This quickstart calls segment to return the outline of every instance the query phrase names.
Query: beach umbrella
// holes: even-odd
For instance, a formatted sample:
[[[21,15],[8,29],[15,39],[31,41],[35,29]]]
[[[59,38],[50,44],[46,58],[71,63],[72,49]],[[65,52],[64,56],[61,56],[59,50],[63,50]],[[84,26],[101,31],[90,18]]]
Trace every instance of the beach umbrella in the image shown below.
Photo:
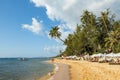
[[[118,53],[113,56],[117,57],[120,57],[120,53]]]
[[[105,55],[101,53],[100,53],[95,55],[97,56],[95,57],[101,57]]]
[[[106,53],[105,54],[104,52],[103,57],[106,58]]]
[[[70,56],[73,58],[77,58],[77,56],[75,54],[74,56]]]
[[[93,58],[96,57],[96,54],[94,54],[90,56]]]
[[[107,54],[106,57],[114,57],[116,55],[113,53],[109,53],[111,54]]]
[[[91,56],[92,58],[97,57],[105,56],[101,53],[97,54],[94,54]]]

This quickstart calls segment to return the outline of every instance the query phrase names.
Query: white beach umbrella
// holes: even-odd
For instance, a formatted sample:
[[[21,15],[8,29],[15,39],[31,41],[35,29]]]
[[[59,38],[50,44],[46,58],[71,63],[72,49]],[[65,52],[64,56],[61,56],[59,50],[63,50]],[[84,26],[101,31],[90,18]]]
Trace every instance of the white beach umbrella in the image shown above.
[[[104,54],[100,53],[95,55],[97,56],[95,57],[99,57],[104,56]]]
[[[71,57],[73,58],[77,58],[77,56],[75,55],[73,56]]]
[[[107,54],[106,57],[114,57],[116,55],[113,53],[109,53],[111,54]]]
[[[117,57],[120,57],[120,53],[118,53],[113,56]]]
[[[94,54],[90,56],[93,58],[96,57],[96,54]]]
[[[92,57],[98,57],[105,56],[101,53],[97,54],[94,54],[90,57],[94,58]]]

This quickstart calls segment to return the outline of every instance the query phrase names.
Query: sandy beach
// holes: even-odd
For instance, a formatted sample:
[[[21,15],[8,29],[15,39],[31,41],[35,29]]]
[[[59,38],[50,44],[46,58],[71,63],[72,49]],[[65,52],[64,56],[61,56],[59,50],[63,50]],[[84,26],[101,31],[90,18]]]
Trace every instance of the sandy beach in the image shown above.
[[[70,80],[119,80],[120,78],[120,65],[110,65],[107,63],[99,63],[95,62],[81,61],[67,60],[55,59],[55,62],[53,63],[58,63],[67,64],[69,67]]]
[[[54,64],[55,67],[52,72],[50,72],[46,75],[42,77],[39,79],[37,80],[70,80],[69,67],[69,65],[62,63],[56,60],[55,61],[54,63],[50,61],[46,61],[49,63]]]

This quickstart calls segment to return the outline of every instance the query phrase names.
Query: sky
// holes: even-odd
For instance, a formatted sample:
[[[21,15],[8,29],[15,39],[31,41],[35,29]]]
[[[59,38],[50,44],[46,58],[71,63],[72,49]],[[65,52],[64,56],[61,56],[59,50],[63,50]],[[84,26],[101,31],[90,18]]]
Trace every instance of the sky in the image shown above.
[[[52,39],[48,34],[52,27],[58,25],[58,27],[61,29],[58,31],[62,32],[62,39],[65,39],[68,35],[68,34],[73,32],[75,30],[76,26],[76,24],[80,24],[80,17],[84,10],[87,10],[99,16],[101,11],[104,11],[109,8],[110,8],[111,13],[116,15],[116,19],[120,19],[120,15],[119,17],[120,11],[120,7],[119,9],[120,4],[120,0],[53,0],[55,1],[51,0],[0,0],[0,57],[49,57],[58,55],[60,50],[64,51],[65,47],[62,42],[56,39]]]

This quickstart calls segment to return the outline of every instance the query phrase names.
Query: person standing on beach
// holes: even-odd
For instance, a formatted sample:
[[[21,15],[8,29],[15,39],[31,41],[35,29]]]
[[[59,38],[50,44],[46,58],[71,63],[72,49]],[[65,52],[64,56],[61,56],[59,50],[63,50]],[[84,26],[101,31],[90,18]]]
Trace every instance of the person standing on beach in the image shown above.
[[[54,58],[52,58],[52,63],[54,63]]]

